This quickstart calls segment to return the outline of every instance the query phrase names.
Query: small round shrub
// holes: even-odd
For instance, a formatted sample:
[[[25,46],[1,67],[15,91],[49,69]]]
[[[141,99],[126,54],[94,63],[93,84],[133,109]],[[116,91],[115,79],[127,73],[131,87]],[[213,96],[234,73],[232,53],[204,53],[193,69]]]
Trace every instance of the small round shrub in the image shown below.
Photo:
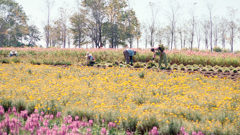
[[[222,68],[218,68],[217,70],[218,72],[222,72]]]
[[[205,68],[203,68],[202,71],[207,71],[207,69]]]
[[[219,47],[214,47],[213,50],[215,52],[222,52],[222,49]]]
[[[230,70],[226,68],[224,70],[225,74],[226,72],[230,72]]]
[[[236,68],[232,70],[234,72],[232,73],[237,73],[238,72]]]
[[[214,69],[212,68],[210,68],[209,71],[214,71]]]

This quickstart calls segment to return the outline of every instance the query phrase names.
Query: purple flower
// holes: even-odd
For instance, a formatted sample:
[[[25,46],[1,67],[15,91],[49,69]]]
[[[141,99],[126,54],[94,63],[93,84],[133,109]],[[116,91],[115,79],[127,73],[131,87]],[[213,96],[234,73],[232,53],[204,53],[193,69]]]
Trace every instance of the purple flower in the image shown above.
[[[14,108],[13,106],[13,108],[12,112],[16,112],[17,111],[15,106]]]
[[[75,116],[75,121],[79,120],[79,116]]]
[[[52,114],[49,116],[50,120],[53,120],[54,119],[54,115]]]
[[[153,128],[149,133],[149,135],[159,135],[159,133],[157,129],[158,128],[154,126]]]
[[[45,115],[44,119],[45,117],[45,119],[49,119],[50,116],[49,115]]]
[[[87,128],[87,132],[91,132],[91,128]]]
[[[71,115],[68,115],[67,118],[67,123],[71,123],[72,122],[72,118]]]
[[[4,114],[4,110],[3,106],[0,106],[0,115],[3,115]]]
[[[46,128],[49,124],[49,121],[47,120],[46,119],[43,123],[43,124]]]
[[[109,122],[108,127],[110,130],[113,126],[115,129],[116,125],[116,124],[112,122]]]
[[[8,112],[10,115],[11,111],[11,108],[8,108]]]
[[[104,126],[101,130],[101,135],[107,135],[106,127],[105,129]]]
[[[128,130],[126,134],[128,135],[132,135],[131,134]]]
[[[42,110],[41,115],[44,115],[44,112]]]
[[[57,117],[61,117],[61,112],[57,112],[57,113],[56,117],[59,118]]]
[[[89,126],[92,126],[93,124],[93,120],[89,120]]]
[[[34,113],[38,113],[38,111],[39,110],[35,109]]]

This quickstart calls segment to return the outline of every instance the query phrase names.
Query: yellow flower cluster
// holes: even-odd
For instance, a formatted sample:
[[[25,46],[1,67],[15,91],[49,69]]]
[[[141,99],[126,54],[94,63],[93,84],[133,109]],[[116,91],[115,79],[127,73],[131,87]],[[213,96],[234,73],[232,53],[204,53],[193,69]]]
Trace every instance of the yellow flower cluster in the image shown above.
[[[205,133],[219,132],[233,133],[237,131],[240,125],[240,84],[239,80],[235,82],[231,80],[224,80],[216,78],[207,78],[199,74],[188,74],[175,72],[169,75],[162,72],[152,72],[144,69],[132,70],[125,68],[114,67],[105,69],[99,69],[91,67],[79,67],[71,66],[68,68],[55,67],[46,65],[21,64],[0,64],[0,105],[3,98],[14,101],[22,100],[28,103],[35,103],[35,109],[47,108],[47,110],[61,108],[63,112],[79,110],[85,113],[91,113],[94,119],[112,117],[119,125],[130,122],[131,118],[137,118],[137,126],[140,127],[150,123],[155,119],[159,124],[159,126],[164,126],[171,123],[178,123],[179,126],[185,126],[187,131],[205,131]],[[50,108],[46,102],[50,103],[51,101],[55,101],[54,108]],[[144,78],[139,77],[139,73],[144,73]]]

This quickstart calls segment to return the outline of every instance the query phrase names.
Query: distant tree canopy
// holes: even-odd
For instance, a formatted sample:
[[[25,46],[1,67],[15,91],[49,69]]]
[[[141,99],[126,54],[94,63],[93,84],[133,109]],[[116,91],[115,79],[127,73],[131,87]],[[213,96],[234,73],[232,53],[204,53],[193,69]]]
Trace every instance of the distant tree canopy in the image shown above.
[[[128,7],[125,0],[83,0],[80,6],[84,8],[79,9],[81,14],[75,14],[71,17],[72,29],[74,37],[74,44],[78,46],[87,42],[82,38],[90,38],[90,41],[94,42],[95,47],[101,47],[105,45],[108,40],[110,44],[109,47],[112,48],[116,48],[120,45],[125,46],[129,43],[129,47],[132,47],[133,40],[138,36],[139,32],[139,23],[134,11],[126,7]],[[89,36],[84,36],[82,34]]]
[[[8,47],[12,46],[15,47],[19,47],[23,45],[23,40],[25,40],[29,41],[29,44],[34,44],[36,40],[37,41],[40,40],[40,33],[37,28],[37,27],[32,25],[29,29],[29,25],[28,27],[27,22],[28,19],[26,15],[21,6],[17,5],[19,4],[12,0],[0,0],[0,47]]]

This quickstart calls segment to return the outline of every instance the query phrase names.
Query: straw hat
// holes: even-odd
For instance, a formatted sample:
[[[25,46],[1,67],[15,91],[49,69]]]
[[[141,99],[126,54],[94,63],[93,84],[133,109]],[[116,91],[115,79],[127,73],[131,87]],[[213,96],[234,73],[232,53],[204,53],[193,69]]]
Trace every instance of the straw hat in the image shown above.
[[[91,55],[89,52],[87,52],[85,57],[87,57]]]
[[[16,52],[18,51],[13,50],[9,53],[14,54],[18,53]]]

